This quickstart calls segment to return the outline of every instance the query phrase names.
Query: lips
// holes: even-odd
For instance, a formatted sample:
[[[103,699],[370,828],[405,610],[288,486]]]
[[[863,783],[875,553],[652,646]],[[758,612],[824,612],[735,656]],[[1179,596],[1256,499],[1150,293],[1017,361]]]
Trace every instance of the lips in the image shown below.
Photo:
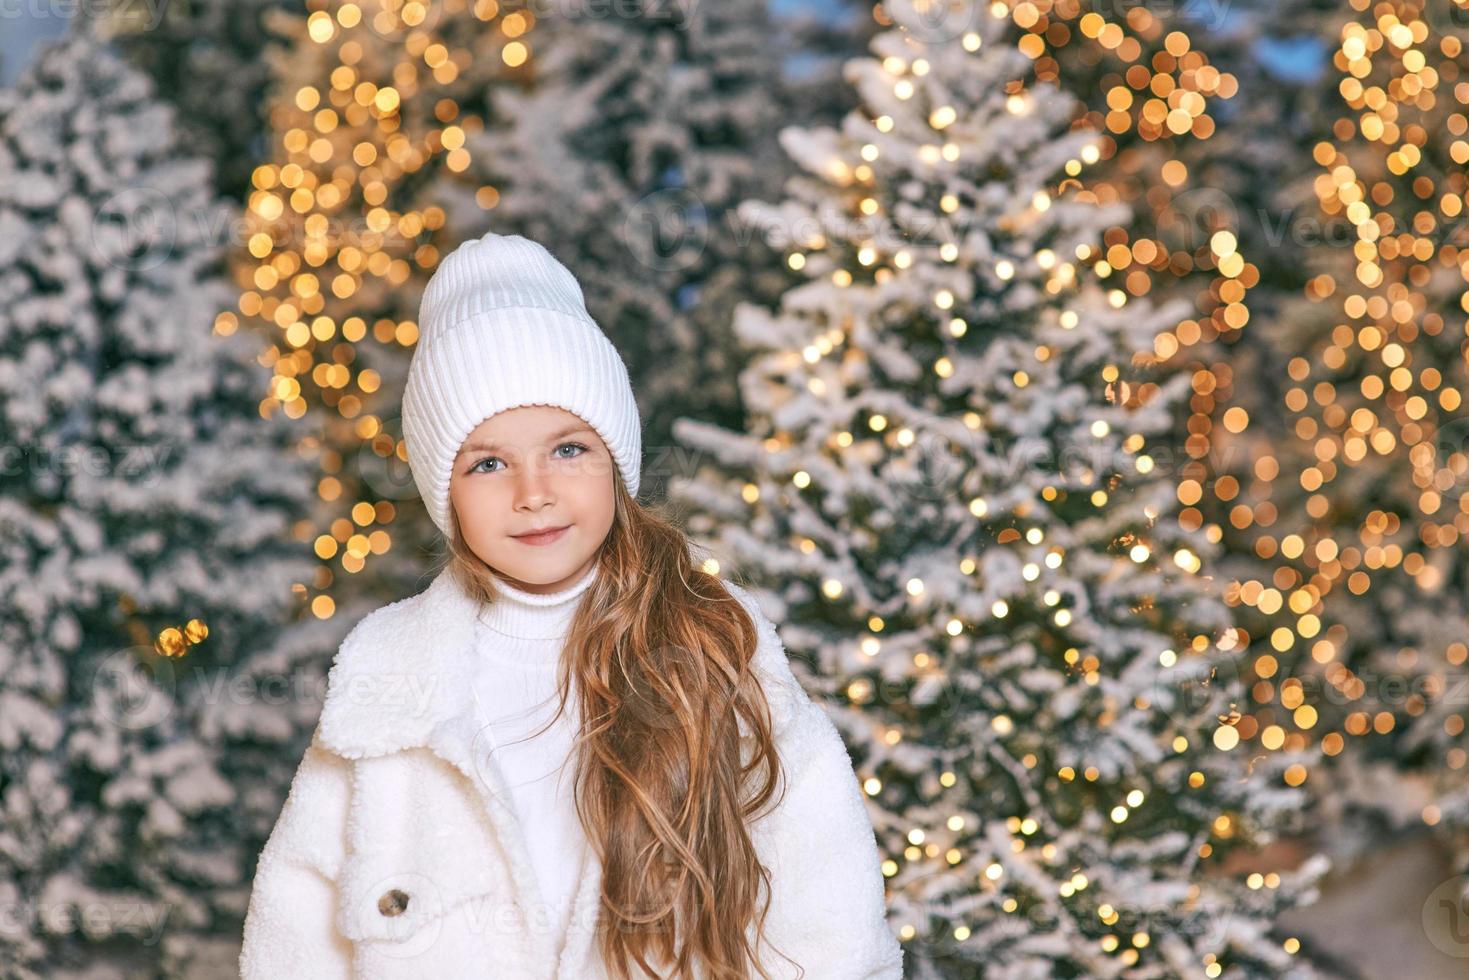
[[[512,535],[516,540],[527,544],[538,545],[549,544],[559,539],[571,525],[559,526],[561,527],[549,528],[543,531],[519,535]]]

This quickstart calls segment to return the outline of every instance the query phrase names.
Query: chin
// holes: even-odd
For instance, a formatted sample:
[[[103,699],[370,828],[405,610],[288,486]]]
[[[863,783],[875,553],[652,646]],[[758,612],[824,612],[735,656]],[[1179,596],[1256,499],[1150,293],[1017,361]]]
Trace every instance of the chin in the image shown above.
[[[534,586],[548,586],[560,582],[572,575],[585,564],[586,558],[573,561],[561,561],[541,563],[529,563],[522,561],[513,564],[491,565],[496,574],[516,582]]]

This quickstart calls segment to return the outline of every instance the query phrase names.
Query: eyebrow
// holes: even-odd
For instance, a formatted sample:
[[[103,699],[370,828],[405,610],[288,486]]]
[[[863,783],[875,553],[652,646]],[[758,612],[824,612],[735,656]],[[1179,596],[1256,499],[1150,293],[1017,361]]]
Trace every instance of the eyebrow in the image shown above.
[[[467,444],[455,455],[456,459],[466,453],[475,451],[496,452],[500,451],[499,447],[493,443],[483,442],[477,442],[471,444]],[[553,442],[574,434],[593,431],[590,427],[583,425],[573,425],[549,437],[548,442]]]

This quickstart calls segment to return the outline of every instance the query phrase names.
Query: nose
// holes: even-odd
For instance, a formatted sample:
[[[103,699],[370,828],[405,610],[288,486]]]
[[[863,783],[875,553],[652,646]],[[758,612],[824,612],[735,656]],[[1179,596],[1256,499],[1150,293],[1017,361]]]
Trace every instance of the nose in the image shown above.
[[[538,461],[531,461],[526,465],[519,467],[515,479],[515,505],[518,510],[527,511],[539,510],[555,502],[555,493],[548,469]]]

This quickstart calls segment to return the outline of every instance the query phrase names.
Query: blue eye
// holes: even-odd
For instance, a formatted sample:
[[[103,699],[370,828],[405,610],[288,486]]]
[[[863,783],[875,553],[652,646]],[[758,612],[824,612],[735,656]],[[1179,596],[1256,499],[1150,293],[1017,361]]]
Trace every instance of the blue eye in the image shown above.
[[[562,455],[555,457],[561,459],[572,459],[589,450],[586,446],[573,442],[567,442],[558,446],[555,452],[565,449],[573,449],[578,451],[570,455]],[[469,473],[484,472],[482,473],[496,472],[495,470],[481,469],[484,464],[492,462],[504,463],[500,458],[491,456],[480,460],[472,465],[467,471]]]

